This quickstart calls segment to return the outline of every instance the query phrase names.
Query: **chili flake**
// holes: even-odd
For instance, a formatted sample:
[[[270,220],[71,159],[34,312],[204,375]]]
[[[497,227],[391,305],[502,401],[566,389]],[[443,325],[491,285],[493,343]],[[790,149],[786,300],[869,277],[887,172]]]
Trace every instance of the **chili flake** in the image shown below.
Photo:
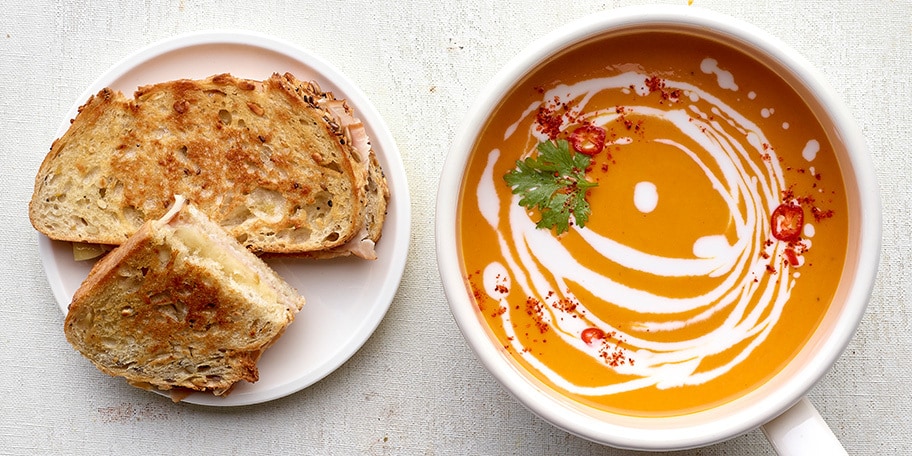
[[[543,307],[542,303],[539,300],[529,296],[526,301],[526,312],[531,318],[532,316],[533,323],[540,333],[546,333],[549,329],[549,324],[543,321],[541,314]]]

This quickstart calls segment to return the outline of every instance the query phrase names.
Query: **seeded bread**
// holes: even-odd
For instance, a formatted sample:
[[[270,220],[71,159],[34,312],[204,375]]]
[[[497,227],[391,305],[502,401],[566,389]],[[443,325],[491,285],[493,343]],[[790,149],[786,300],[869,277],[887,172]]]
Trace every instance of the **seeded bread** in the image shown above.
[[[205,214],[253,252],[296,253],[319,252],[343,246],[363,229],[368,175],[354,157],[361,157],[351,144],[350,133],[332,110],[314,100],[323,94],[304,92],[302,83],[289,74],[273,76],[261,82],[221,74],[202,80],[176,80],[139,88],[131,100],[110,89],[102,89],[82,106],[67,132],[53,144],[37,174],[28,214],[35,229],[55,240],[120,245],[146,221],[160,218],[176,194],[186,195]]]
[[[147,222],[123,244],[101,259],[75,294],[66,316],[64,329],[67,340],[104,373],[125,378],[132,385],[149,389],[207,391],[217,395],[225,395],[240,381],[254,382],[258,380],[257,362],[264,351],[278,339],[304,304],[304,298],[262,261],[199,211],[179,197],[174,206],[162,219]]]
[[[332,92],[323,92],[316,82],[297,81],[298,90],[308,101],[318,105],[333,113],[345,134],[346,141],[351,145],[352,160],[355,165],[355,172],[360,175],[364,198],[361,210],[362,225],[360,231],[345,244],[319,251],[307,252],[304,256],[315,258],[329,258],[352,255],[371,260],[376,259],[375,246],[382,234],[382,229],[387,213],[389,198],[389,187],[381,166],[372,148],[369,136],[364,125],[344,100],[336,99]],[[294,80],[292,75],[286,74],[288,80]]]

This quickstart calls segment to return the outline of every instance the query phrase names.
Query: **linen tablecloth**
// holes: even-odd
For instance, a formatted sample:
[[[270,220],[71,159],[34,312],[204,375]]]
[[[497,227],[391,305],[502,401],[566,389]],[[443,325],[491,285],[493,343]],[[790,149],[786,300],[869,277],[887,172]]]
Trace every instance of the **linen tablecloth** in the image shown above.
[[[452,321],[437,273],[433,235],[436,188],[442,164],[466,110],[497,70],[536,37],[591,12],[646,2],[630,0],[530,1],[449,0],[262,2],[194,0],[92,2],[35,0],[4,5],[0,20],[0,230],[0,454],[294,454],[437,455],[460,454],[627,454],[571,435],[539,419],[514,400],[479,364]],[[264,404],[232,408],[175,404],[100,373],[65,342],[60,314],[38,257],[37,234],[28,222],[26,207],[37,168],[67,112],[93,80],[123,57],[151,43],[186,32],[210,29],[242,29],[264,33],[292,42],[326,59],[354,81],[382,114],[401,151],[412,201],[411,245],[402,283],[385,319],[364,346],[338,370],[301,392]],[[821,70],[851,110],[866,136],[882,192],[884,229],[882,258],[874,295],[853,343],[808,396],[851,454],[912,454],[912,373],[912,328],[908,301],[912,296],[912,83],[912,3],[908,0],[693,0],[693,7],[712,9],[748,21],[788,43]],[[685,453],[699,455],[772,455],[772,449],[757,429],[724,443]]]

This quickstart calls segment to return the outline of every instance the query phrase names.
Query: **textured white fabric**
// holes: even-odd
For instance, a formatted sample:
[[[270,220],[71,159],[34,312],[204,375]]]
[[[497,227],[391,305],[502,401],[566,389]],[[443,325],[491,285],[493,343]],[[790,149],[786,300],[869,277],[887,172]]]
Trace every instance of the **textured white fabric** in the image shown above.
[[[597,10],[645,2],[628,0],[520,1],[456,0],[253,2],[201,0],[71,2],[35,1],[6,3],[0,16],[0,218],[0,452],[4,454],[359,454],[372,455],[517,454],[625,454],[591,443],[550,426],[519,405],[480,366],[460,335],[448,311],[435,265],[433,222],[437,180],[446,153],[468,105],[505,61],[550,28]],[[383,114],[402,152],[412,197],[412,244],[402,285],[386,318],[365,346],[336,372],[304,391],[263,405],[223,409],[172,403],[101,374],[69,347],[62,334],[62,316],[52,296],[37,254],[37,237],[25,214],[35,173],[63,117],[80,94],[99,75],[124,56],[152,42],[183,32],[215,28],[242,28],[266,33],[294,42],[322,56],[354,80]],[[908,0],[694,0],[694,4],[750,21],[789,43],[822,71],[851,109],[866,135],[884,196],[884,248],[874,297],[856,338],[834,368],[808,396],[852,454],[912,454],[912,373],[912,327],[907,299],[912,299],[912,40],[912,3]],[[703,455],[760,455],[773,453],[760,432],[756,430],[731,441],[689,453]]]

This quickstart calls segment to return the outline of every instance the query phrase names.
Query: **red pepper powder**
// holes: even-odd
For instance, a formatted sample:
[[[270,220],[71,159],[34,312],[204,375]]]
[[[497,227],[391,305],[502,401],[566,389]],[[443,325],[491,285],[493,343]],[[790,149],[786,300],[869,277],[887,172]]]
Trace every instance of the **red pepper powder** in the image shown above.
[[[540,333],[546,333],[549,329],[549,325],[542,320],[541,314],[543,306],[540,301],[532,297],[528,297],[526,301],[526,314],[532,317],[533,323]]]

